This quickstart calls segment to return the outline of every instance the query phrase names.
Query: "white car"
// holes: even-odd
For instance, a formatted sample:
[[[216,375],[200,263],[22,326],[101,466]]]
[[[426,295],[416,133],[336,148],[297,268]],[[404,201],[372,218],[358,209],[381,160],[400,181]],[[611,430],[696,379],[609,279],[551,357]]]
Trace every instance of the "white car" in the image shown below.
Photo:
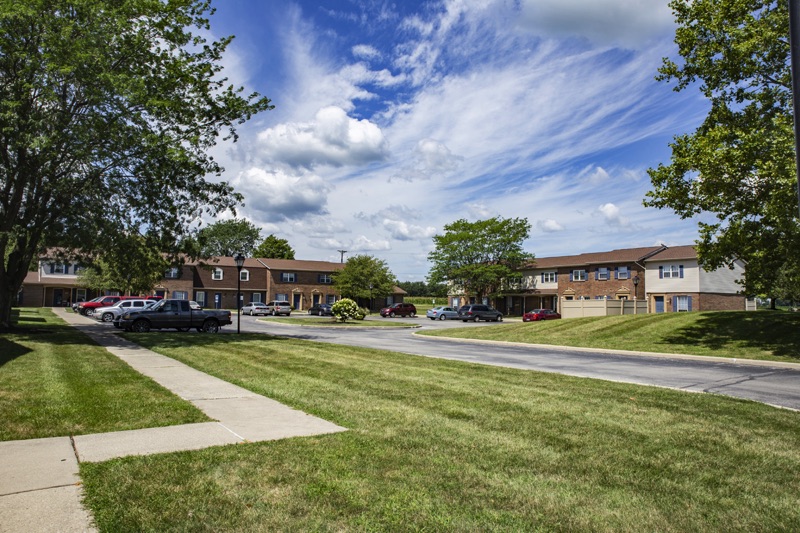
[[[157,302],[157,300],[148,300],[143,298],[141,299],[127,299],[118,301],[114,305],[95,309],[91,316],[103,322],[112,322],[125,311],[136,310],[141,310]]]

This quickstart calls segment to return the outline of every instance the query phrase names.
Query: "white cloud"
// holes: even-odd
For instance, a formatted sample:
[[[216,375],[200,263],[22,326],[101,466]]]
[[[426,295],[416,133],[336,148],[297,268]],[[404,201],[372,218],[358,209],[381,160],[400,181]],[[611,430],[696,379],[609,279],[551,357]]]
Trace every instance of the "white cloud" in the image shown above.
[[[264,161],[281,163],[297,168],[311,169],[321,165],[341,166],[346,165],[359,165],[383,159],[388,148],[383,134],[378,126],[367,120],[358,120],[348,117],[344,110],[334,105],[319,110],[312,122],[301,122],[285,123],[263,131],[258,136],[258,156]]]
[[[627,226],[631,223],[628,218],[621,215],[621,212],[619,207],[612,203],[607,203],[600,206],[598,210],[609,224],[616,226]]]
[[[278,171],[269,171],[254,167],[241,172],[232,182],[236,190],[243,194],[246,208],[260,222],[274,222],[305,217],[311,214],[326,213],[326,198],[330,188],[319,176],[310,173],[294,176]]]
[[[543,220],[538,220],[535,225],[542,231],[547,233],[560,232],[564,230],[564,227],[554,219],[547,219]]]
[[[376,48],[370,45],[364,44],[360,44],[352,47],[352,52],[355,57],[363,59],[379,59],[382,55]]]
[[[432,226],[417,225],[409,222],[421,219],[423,215],[416,210],[403,206],[391,206],[376,213],[370,214],[360,212],[355,215],[356,219],[364,221],[375,227],[381,227],[394,239],[401,241],[406,241],[428,239],[436,234],[436,228]]]

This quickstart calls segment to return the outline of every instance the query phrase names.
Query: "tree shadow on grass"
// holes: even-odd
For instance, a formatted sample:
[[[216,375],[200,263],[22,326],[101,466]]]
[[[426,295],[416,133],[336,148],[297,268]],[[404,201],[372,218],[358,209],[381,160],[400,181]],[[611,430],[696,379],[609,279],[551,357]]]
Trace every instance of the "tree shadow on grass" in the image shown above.
[[[9,339],[0,337],[0,367],[13,360],[26,354],[31,352],[32,350]]]
[[[693,326],[678,329],[672,334],[664,337],[663,342],[670,344],[697,345],[710,349],[723,351],[732,344],[766,351],[775,356],[786,357],[796,362],[800,362],[800,314],[796,313],[761,311],[757,312],[726,312],[704,313]]]

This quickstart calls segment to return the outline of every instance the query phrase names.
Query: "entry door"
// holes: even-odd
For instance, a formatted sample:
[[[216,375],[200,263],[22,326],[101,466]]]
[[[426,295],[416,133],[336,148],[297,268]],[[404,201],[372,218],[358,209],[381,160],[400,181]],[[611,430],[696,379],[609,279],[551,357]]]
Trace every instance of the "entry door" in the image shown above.
[[[55,288],[53,294],[53,306],[55,307],[59,307],[63,305],[63,290],[59,288]]]
[[[664,313],[664,297],[662,296],[656,296],[654,297],[655,305],[655,312],[658,313]]]
[[[321,303],[321,295],[316,293],[312,295],[312,305],[317,305]]]
[[[293,305],[296,311],[300,309],[300,307],[302,295],[298,293],[297,293],[293,295]]]

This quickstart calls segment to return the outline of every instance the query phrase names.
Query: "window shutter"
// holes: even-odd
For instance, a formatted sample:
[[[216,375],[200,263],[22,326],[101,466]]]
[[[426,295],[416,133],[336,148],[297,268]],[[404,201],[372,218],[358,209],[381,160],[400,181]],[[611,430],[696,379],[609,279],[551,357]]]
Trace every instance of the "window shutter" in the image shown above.
[[[690,296],[687,297],[688,301],[688,311],[692,311],[692,297]]]
[[[595,275],[594,279],[597,280],[599,279],[599,268],[596,268],[594,273]]]
[[[663,279],[663,266],[659,266],[659,279]]]
[[[617,268],[618,267],[612,267],[612,269],[614,272],[614,280],[619,279],[619,272]]]
[[[545,274],[543,271],[541,274],[541,282],[544,283],[545,281]]]
[[[65,264],[64,267],[64,274],[69,274],[69,270],[70,266],[69,264]]]
[[[569,276],[569,280],[572,281],[574,280],[574,276],[573,275],[574,271],[570,271]]]
[[[683,265],[679,265],[679,276],[680,278],[684,278],[684,267]]]
[[[54,263],[50,263],[50,269],[49,271],[51,274],[54,273],[55,267]]]
[[[673,296],[671,299],[672,310],[673,312],[677,312],[678,311],[677,306],[677,297]]]

